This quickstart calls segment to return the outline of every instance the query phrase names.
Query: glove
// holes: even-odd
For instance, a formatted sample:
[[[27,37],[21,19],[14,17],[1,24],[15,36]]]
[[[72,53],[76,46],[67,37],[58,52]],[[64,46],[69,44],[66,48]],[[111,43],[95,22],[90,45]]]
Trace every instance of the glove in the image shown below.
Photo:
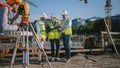
[[[41,42],[46,41],[42,38],[40,38],[40,40]]]
[[[13,24],[14,22],[14,20],[13,19],[9,19],[9,24]]]
[[[44,41],[43,37],[42,39],[41,37],[41,41]]]

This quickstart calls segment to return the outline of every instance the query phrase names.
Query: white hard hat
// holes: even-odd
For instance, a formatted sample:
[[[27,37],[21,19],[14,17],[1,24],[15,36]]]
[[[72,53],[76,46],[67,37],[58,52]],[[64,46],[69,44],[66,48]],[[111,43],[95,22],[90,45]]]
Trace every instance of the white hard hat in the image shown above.
[[[40,17],[44,17],[47,18],[47,17],[46,13],[42,12],[40,16]]]
[[[56,17],[52,12],[51,17]]]
[[[68,14],[67,10],[64,10],[62,14],[63,15],[68,15]]]

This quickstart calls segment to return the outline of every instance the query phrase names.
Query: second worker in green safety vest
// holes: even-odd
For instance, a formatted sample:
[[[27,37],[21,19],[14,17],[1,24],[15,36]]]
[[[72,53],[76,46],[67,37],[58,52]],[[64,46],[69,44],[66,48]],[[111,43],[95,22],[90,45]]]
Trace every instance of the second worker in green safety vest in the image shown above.
[[[59,28],[60,30],[59,26],[59,22],[56,21],[56,18],[54,14],[51,15],[51,20],[52,21],[48,22],[48,28],[47,26],[48,32],[48,38],[50,42],[51,48],[51,54],[52,58],[50,60],[53,62],[55,60],[59,61],[60,60],[59,57],[59,52],[60,44],[60,40],[59,42],[60,37]],[[55,42],[56,48],[56,54],[54,54],[54,46],[55,48],[54,44]]]
[[[47,17],[48,16],[44,13],[41,13],[40,20],[36,20],[35,25],[35,29],[37,33],[37,38],[40,40],[41,44],[41,49],[43,49],[44,42],[46,39],[46,33],[45,24]],[[42,57],[42,53],[39,49],[38,51],[38,61],[41,62]],[[33,27],[34,27],[34,26],[33,25]]]

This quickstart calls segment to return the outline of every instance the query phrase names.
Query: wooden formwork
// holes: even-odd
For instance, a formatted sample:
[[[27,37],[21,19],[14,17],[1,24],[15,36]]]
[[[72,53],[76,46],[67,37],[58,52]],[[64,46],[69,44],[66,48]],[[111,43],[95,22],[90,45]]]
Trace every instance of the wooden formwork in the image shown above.
[[[73,35],[71,39],[71,52],[87,52],[90,51],[90,49],[84,49],[86,47],[84,46],[84,42],[80,42],[80,38],[79,35],[76,36],[76,35]],[[32,43],[30,43],[30,50],[29,50],[30,55],[37,55],[38,54],[38,47],[34,40],[32,41]],[[47,54],[50,54],[52,52],[50,51],[50,44],[49,41],[44,42],[44,45],[43,45],[45,49]],[[3,50],[0,53],[2,56],[12,56],[12,54],[13,52],[9,53],[9,51],[10,49],[5,49],[5,50]],[[20,43],[19,47],[20,47],[20,52],[17,53],[17,54],[19,56],[19,55],[22,55],[22,52],[21,53],[22,49],[21,48],[22,47],[22,43]],[[64,47],[62,43],[62,41],[60,42],[60,47],[61,49],[64,49]],[[92,51],[101,51],[101,49],[97,49],[97,50],[96,49],[92,49]],[[9,38],[13,39],[12,38],[16,38],[17,36],[14,37],[14,36],[12,37],[12,36],[9,36]],[[64,50],[60,50],[60,53],[65,53]],[[11,48],[13,51],[14,47],[13,48]],[[8,37],[4,37],[4,38],[8,38]],[[94,39],[91,39],[94,40]],[[90,41],[89,41],[91,43]],[[47,49],[49,49],[47,50]],[[86,39],[86,38],[85,38]],[[93,42],[93,41],[92,41]],[[35,44],[34,43],[35,43]],[[91,44],[92,45],[92,44]],[[33,46],[34,45],[34,46]],[[76,49],[75,49],[76,48]]]
[[[109,34],[108,36],[108,32],[104,31],[101,32],[102,36],[102,46],[103,48],[107,47],[112,49],[112,51],[115,51],[115,47],[117,51],[120,52],[120,32],[110,32],[110,33],[112,37],[112,40],[111,40]],[[113,39],[113,41],[115,45],[114,47],[112,42],[111,41],[112,41]]]
[[[1,50],[0,51],[0,58],[2,58],[6,57],[10,55],[11,57],[13,54],[14,53],[10,53],[10,49],[8,48],[9,49]],[[33,54],[34,55],[38,53],[38,49],[33,49],[28,51],[30,52],[29,53],[32,55]],[[18,56],[20,56],[21,55],[22,57],[22,52],[18,52],[17,55]],[[22,50],[21,49],[21,51],[22,51]]]
[[[75,49],[70,51],[72,52],[70,53],[80,53],[91,52],[91,50],[89,49]],[[33,49],[29,51],[29,53],[31,56],[36,55],[38,55],[38,50],[37,49]],[[103,52],[103,49],[99,49],[101,48],[97,49],[92,49],[92,52]],[[6,54],[5,54],[1,57],[10,57],[14,54],[12,53],[8,53]],[[49,50],[47,50],[45,51],[47,55],[50,55],[51,53],[51,51]],[[17,53],[16,56],[22,56],[23,55],[22,51],[21,53]],[[58,53],[63,54],[65,53],[65,50],[59,50],[61,51]]]
[[[37,50],[39,49],[35,48],[29,51],[32,53],[37,53],[39,51]]]
[[[0,44],[9,43],[15,43],[17,39],[17,35],[0,35]],[[0,57],[5,58],[3,57],[7,54],[10,54],[13,55],[10,53],[11,49],[13,53],[14,47],[13,49],[9,48],[5,48],[7,49],[0,49]],[[34,49],[30,49],[29,52],[32,53],[37,53],[38,52],[37,48],[32,48]],[[20,49],[23,45],[20,41],[19,46]],[[19,50],[22,51],[22,50],[23,49]]]
[[[0,35],[0,44],[3,43],[7,43],[5,42],[11,43],[16,41],[17,36],[15,35]],[[8,48],[6,49],[0,50],[0,57],[4,57],[4,55],[9,53],[10,49]]]
[[[10,49],[8,48],[9,49],[1,50],[0,51],[0,57],[4,58],[4,55],[9,53]]]

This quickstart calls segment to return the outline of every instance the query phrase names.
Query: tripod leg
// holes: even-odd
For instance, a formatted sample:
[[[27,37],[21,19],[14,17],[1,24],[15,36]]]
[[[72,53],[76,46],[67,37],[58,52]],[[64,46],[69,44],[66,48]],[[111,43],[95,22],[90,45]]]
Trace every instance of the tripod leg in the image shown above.
[[[40,62],[42,58],[42,54],[40,50],[38,50],[38,61]]]
[[[26,40],[25,38],[25,34],[23,37],[23,41],[25,45],[23,51],[23,64],[24,68],[28,68],[29,62],[29,44],[28,31],[28,27],[27,27]],[[24,33],[24,28],[23,31]],[[25,42],[26,42],[26,43],[25,44]]]
[[[43,62],[43,54],[41,50],[38,50],[38,60],[40,62],[38,63]],[[42,44],[43,45],[44,43],[45,42],[41,42]],[[43,48],[43,46],[41,47]]]
[[[22,36],[23,48],[25,48],[25,38],[24,31],[24,27],[22,30],[23,33]],[[25,55],[25,52],[23,50],[23,65],[24,67],[25,59],[25,57],[24,59]]]
[[[27,61],[27,62],[29,66],[29,40],[28,29],[28,25],[27,28],[27,36],[26,47],[28,48],[27,52],[26,56],[27,54],[27,59],[26,57]]]
[[[49,66],[51,68],[52,68],[52,66],[49,61],[48,58],[47,54],[46,53],[42,47],[43,46],[37,37],[37,36],[36,32],[35,32],[33,27],[31,23],[29,24],[31,29],[36,42],[37,42],[38,47],[43,53]]]
[[[10,68],[12,68],[14,63],[15,58],[17,50],[17,49],[19,46],[20,35],[19,31],[18,33],[17,40],[15,46],[15,47],[12,58],[11,63],[11,64]]]

